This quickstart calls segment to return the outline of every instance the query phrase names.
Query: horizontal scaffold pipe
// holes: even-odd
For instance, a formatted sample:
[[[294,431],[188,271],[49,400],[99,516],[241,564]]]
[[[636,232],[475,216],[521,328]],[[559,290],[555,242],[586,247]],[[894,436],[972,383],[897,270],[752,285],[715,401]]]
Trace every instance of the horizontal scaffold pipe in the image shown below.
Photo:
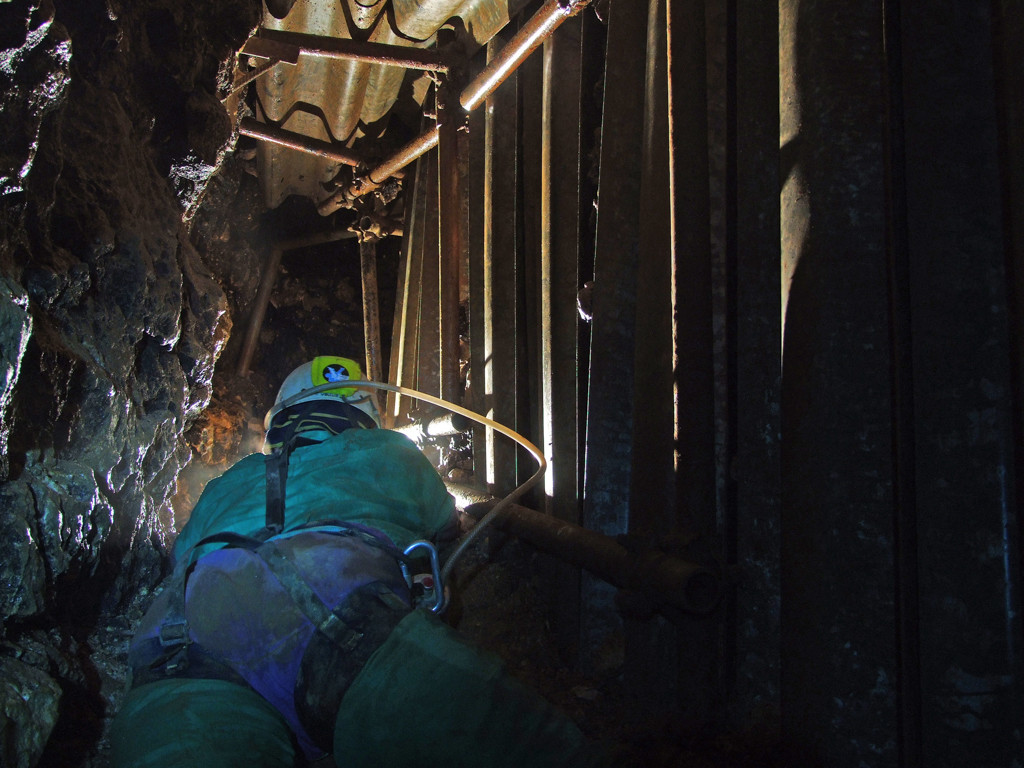
[[[566,20],[577,13],[588,4],[590,0],[548,0],[513,36],[509,41],[461,93],[460,102],[465,111],[471,111],[484,102],[510,74]]]
[[[496,527],[525,540],[539,549],[569,564],[580,567],[618,588],[645,593],[659,602],[690,613],[707,614],[718,605],[723,592],[722,575],[715,569],[687,561],[659,550],[633,551],[624,547],[613,538],[558,518],[515,504],[511,504],[493,521]],[[449,489],[470,516],[477,517],[496,503],[494,498],[463,486],[449,484]]]
[[[276,60],[295,65],[300,55],[340,59],[420,70],[444,72],[450,68],[447,60],[436,51],[412,47],[322,36],[281,30],[261,29],[256,36],[250,38],[240,52],[245,55]]]
[[[260,122],[250,117],[245,117],[238,128],[240,134],[321,157],[342,164],[354,167],[362,164],[363,159],[353,152],[326,141],[291,132],[278,127]]]
[[[589,4],[590,0],[548,0],[512,38],[473,81],[460,93],[459,102],[467,112],[483,103],[512,72],[567,19]],[[375,190],[391,176],[436,146],[438,142],[438,128],[434,126],[365,175],[353,181],[349,187],[339,190],[318,205],[320,215],[327,215],[344,206],[349,205],[356,199]]]

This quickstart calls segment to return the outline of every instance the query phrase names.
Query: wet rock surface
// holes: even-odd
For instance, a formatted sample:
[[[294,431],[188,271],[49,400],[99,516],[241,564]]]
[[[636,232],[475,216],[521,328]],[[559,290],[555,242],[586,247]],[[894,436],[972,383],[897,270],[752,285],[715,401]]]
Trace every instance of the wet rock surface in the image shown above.
[[[104,764],[102,733],[124,687],[124,650],[130,623],[165,570],[165,546],[173,532],[169,507],[178,475],[192,455],[183,434],[210,399],[214,366],[230,330],[227,297],[182,228],[183,215],[195,206],[232,135],[231,122],[218,100],[225,65],[258,21],[259,2],[183,4],[157,0],[138,2],[14,0],[0,4],[0,450],[0,735],[0,762],[10,766]]]
[[[61,698],[61,688],[50,676],[36,667],[15,658],[3,657],[0,661],[0,745],[0,753],[9,759],[4,763],[12,768],[28,768],[37,762],[46,744],[46,739],[57,720]]]

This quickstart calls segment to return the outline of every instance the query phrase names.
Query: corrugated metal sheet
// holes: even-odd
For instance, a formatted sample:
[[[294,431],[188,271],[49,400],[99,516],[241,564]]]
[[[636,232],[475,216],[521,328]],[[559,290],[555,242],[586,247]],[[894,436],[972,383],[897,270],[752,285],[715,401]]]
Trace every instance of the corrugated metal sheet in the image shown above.
[[[363,137],[378,138],[384,128],[384,119],[395,103],[407,72],[400,67],[302,55],[296,65],[280,64],[255,84],[260,111],[259,119],[309,137],[351,145]],[[268,29],[395,45],[427,48],[434,45],[437,30],[455,16],[462,20],[465,29],[457,32],[469,54],[485,43],[525,4],[522,0],[324,0],[298,0],[286,16],[279,20],[266,11],[263,26]],[[296,193],[320,202],[332,191],[324,186],[338,174],[339,164],[266,142],[259,149],[260,173],[267,206],[276,207],[288,196]],[[420,80],[413,89],[414,98],[421,103],[427,89],[426,74],[411,73],[410,80]]]

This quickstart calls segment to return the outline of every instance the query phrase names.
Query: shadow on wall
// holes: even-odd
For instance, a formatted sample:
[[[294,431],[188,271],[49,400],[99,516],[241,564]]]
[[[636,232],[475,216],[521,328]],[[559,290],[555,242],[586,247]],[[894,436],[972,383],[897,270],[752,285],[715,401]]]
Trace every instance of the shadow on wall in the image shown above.
[[[782,488],[782,705],[789,741],[810,746],[826,766],[1010,763],[1020,754],[1021,633],[1018,598],[1020,555],[1012,470],[1014,453],[1003,207],[995,85],[1004,73],[993,72],[993,21],[988,8],[943,3],[914,7],[885,3],[852,6],[823,0],[794,0],[780,5],[783,73],[783,272],[789,278],[784,344]]]

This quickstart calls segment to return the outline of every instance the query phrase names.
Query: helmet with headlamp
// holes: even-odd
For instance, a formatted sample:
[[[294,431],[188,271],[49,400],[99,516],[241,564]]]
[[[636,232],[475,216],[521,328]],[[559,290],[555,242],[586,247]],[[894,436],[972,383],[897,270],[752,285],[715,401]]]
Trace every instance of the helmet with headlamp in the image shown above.
[[[357,362],[349,358],[337,356],[319,356],[299,366],[286,377],[279,390],[274,405],[267,413],[264,424],[270,442],[270,433],[299,418],[310,423],[308,428],[289,431],[309,431],[315,425],[321,426],[323,431],[335,434],[347,428],[372,428],[380,426],[380,418],[369,389],[346,386],[347,382],[364,380],[362,369]]]

